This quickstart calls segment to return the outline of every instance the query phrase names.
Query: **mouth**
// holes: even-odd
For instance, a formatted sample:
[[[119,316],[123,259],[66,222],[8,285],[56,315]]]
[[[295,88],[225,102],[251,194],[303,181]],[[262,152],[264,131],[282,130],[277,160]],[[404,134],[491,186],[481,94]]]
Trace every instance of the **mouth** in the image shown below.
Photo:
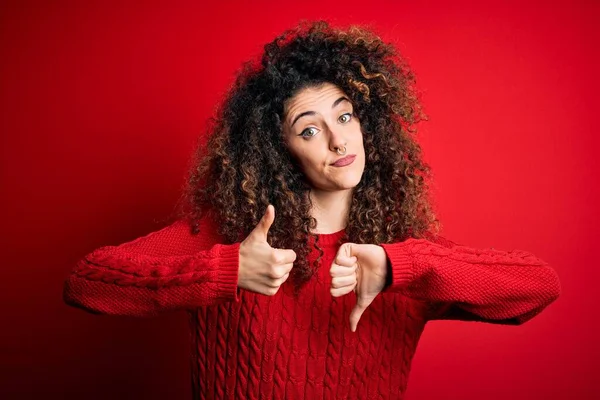
[[[356,155],[349,155],[337,160],[333,163],[331,165],[335,167],[341,167],[346,166],[352,164],[356,157]]]

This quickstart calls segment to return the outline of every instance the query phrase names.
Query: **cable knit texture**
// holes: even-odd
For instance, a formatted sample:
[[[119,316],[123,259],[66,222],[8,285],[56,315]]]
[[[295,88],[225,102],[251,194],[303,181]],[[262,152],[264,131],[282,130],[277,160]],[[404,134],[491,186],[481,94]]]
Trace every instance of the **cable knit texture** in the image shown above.
[[[336,254],[343,232],[320,235],[319,242],[324,251],[320,268],[311,281],[294,298],[291,282],[285,282],[275,296],[262,295],[236,288],[240,243],[222,245],[213,223],[203,221],[200,235],[192,235],[188,223],[181,220],[160,230],[121,245],[101,247],[81,259],[65,282],[64,297],[66,303],[92,312],[115,315],[150,316],[169,310],[187,310],[190,323],[193,398],[201,399],[339,399],[401,399],[405,391],[412,359],[425,324],[430,320],[447,319],[518,325],[534,317],[560,295],[561,287],[556,272],[543,261],[528,252],[517,250],[474,249],[457,244],[440,236],[382,245],[391,263],[392,283],[376,298],[363,315],[355,333],[350,331],[348,317],[357,300],[354,292],[339,298],[331,297],[329,268]],[[310,256],[313,260],[319,255],[314,250]]]

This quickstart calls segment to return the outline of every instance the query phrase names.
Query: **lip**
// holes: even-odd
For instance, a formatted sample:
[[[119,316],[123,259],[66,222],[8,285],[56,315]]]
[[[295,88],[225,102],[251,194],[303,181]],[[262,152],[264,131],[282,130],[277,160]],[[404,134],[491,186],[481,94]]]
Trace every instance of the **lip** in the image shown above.
[[[356,157],[356,155],[349,155],[337,160],[333,163],[330,165],[337,167],[341,167],[346,166],[352,164]]]

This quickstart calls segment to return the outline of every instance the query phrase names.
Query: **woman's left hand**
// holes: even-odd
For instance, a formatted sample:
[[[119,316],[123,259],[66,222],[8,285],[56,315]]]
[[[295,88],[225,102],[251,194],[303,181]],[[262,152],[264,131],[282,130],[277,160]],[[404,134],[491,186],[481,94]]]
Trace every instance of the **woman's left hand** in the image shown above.
[[[387,255],[381,245],[345,243],[340,246],[330,270],[332,276],[331,293],[336,298],[355,290],[357,302],[350,315],[350,329],[354,332],[363,313],[385,286],[388,271],[387,266]]]

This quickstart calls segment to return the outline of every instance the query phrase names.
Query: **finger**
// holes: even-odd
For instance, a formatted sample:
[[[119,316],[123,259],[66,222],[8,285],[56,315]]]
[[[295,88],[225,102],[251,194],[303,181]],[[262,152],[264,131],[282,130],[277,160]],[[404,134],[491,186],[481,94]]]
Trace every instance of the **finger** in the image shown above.
[[[337,254],[346,257],[351,257],[353,256],[352,251],[352,243],[345,243],[340,246],[340,248]]]
[[[263,274],[261,275],[270,280],[275,280],[279,279],[290,272],[291,271],[293,267],[293,263],[289,263],[287,264],[279,265],[268,270],[262,273]]]
[[[344,266],[340,266],[334,263],[330,269],[330,275],[333,277],[349,276],[353,276],[356,274],[357,266],[356,264],[350,267]]]
[[[351,276],[336,277],[332,279],[331,283],[331,287],[335,288],[339,288],[351,285],[357,283],[356,275],[349,275]]]
[[[340,288],[332,288],[331,287],[330,292],[333,297],[339,297],[347,294],[353,291],[356,284]]]
[[[268,287],[273,288],[278,288],[288,279],[289,275],[289,273],[286,273],[283,277],[276,279],[267,284]]]
[[[279,263],[285,264],[292,263],[296,260],[296,254],[294,250],[288,249],[274,249],[275,256]]]
[[[261,240],[267,241],[268,232],[271,226],[274,221],[275,215],[275,211],[273,205],[269,204],[266,209],[265,213],[255,228],[254,227],[253,233],[260,237]]]
[[[287,274],[285,275],[280,279],[278,283],[279,283],[280,286],[288,279],[290,274],[289,273],[285,273]]]
[[[277,268],[284,274],[289,274],[293,267],[293,263],[287,263],[289,264],[285,264]]]
[[[353,257],[348,257],[344,255],[341,254],[336,257],[335,262],[337,264],[341,266],[348,266],[348,267],[352,266],[357,263],[357,259],[354,255]]]

